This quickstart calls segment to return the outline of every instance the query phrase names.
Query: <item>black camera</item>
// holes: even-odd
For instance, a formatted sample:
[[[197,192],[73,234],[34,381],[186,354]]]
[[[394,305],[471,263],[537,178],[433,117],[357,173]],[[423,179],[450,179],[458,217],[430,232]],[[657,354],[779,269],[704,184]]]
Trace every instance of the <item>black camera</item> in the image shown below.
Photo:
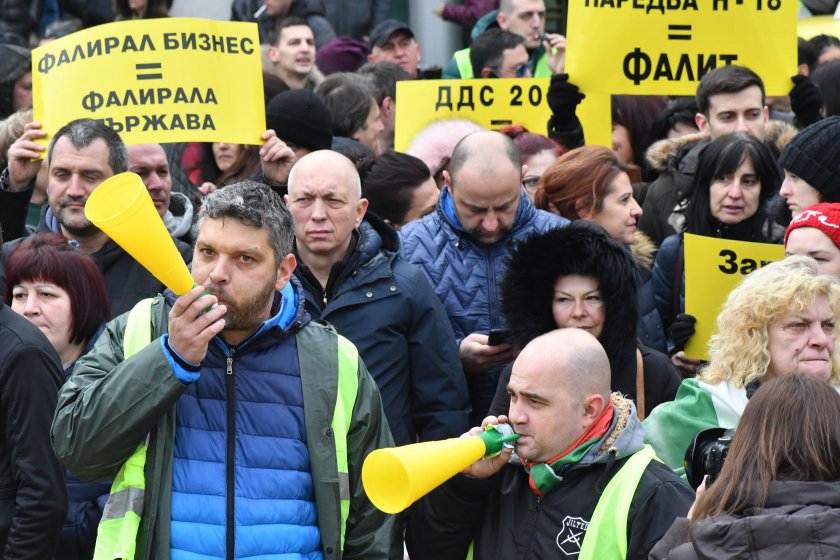
[[[715,481],[720,473],[730,448],[735,429],[711,428],[698,433],[687,450],[684,461],[686,476],[692,488],[696,489],[703,481],[704,476],[708,474],[707,487]]]

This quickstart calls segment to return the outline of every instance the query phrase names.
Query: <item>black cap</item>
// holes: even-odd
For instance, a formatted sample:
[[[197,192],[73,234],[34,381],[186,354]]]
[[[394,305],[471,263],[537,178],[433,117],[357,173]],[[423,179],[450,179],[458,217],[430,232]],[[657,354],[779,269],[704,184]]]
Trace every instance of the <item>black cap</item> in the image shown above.
[[[403,31],[408,34],[411,38],[414,38],[414,34],[408,25],[398,20],[392,19],[388,19],[379,23],[372,31],[370,35],[369,45],[371,49],[376,46],[381,46],[385,44],[396,31]]]
[[[267,128],[274,130],[281,140],[294,143],[313,151],[330,149],[332,144],[331,121],[330,111],[321,99],[311,91],[306,89],[285,91],[271,99],[266,109]]]

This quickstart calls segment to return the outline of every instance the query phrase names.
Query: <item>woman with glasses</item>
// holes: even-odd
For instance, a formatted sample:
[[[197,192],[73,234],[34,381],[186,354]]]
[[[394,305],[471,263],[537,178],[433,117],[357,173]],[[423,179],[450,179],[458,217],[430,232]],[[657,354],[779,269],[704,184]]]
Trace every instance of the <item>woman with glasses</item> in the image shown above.
[[[529,132],[526,128],[520,125],[516,125],[503,128],[499,131],[511,138],[519,150],[521,164],[527,167],[522,179],[522,185],[528,197],[533,201],[540,178],[545,170],[561,155],[567,151],[562,145],[542,135]]]
[[[556,328],[580,328],[595,336],[604,347],[610,362],[612,390],[629,396],[635,403],[641,417],[658,405],[674,398],[682,380],[666,355],[637,343],[634,326],[637,322],[638,311],[636,299],[637,285],[634,259],[625,246],[615,242],[600,226],[577,220],[564,228],[530,236],[511,253],[507,272],[502,282],[502,310],[507,320],[509,332],[507,340],[515,348],[522,348],[533,339]],[[511,371],[510,365],[502,374],[489,415],[507,413],[509,402],[507,386]]]
[[[655,305],[654,294],[650,281],[655,247],[646,236],[637,231],[637,222],[643,211],[634,198],[633,188],[626,170],[612,150],[601,146],[585,146],[566,152],[542,173],[534,199],[536,208],[550,211],[572,220],[584,220],[596,223],[605,229],[612,239],[631,248],[637,262],[636,271],[638,282],[639,323],[637,331],[642,343],[663,353],[667,348],[666,337]]]

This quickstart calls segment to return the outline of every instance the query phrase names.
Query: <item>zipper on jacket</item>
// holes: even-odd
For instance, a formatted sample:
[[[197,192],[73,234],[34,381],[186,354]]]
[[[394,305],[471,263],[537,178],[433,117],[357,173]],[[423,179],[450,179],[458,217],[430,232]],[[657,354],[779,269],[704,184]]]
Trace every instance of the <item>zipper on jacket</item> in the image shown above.
[[[225,376],[227,411],[226,464],[226,540],[227,558],[231,559],[235,558],[234,536],[235,472],[235,409],[233,363],[235,349],[231,349],[226,361],[226,372]]]
[[[324,305],[326,305],[328,302],[327,292],[326,289],[323,289],[322,296],[322,300]]]

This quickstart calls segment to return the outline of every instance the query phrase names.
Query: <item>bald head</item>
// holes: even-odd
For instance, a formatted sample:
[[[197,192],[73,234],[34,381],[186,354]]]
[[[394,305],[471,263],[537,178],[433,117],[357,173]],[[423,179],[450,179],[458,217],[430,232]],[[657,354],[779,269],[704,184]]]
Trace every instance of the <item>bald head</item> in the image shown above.
[[[568,328],[552,331],[535,339],[528,344],[519,355],[514,365],[514,370],[550,372],[554,382],[566,389],[578,399],[591,394],[600,394],[607,400],[610,394],[611,374],[609,360],[603,347],[595,337],[581,329]]]
[[[288,180],[288,193],[292,195],[298,175],[318,174],[331,176],[342,185],[346,185],[352,198],[356,203],[361,197],[361,186],[359,174],[350,159],[340,153],[330,150],[321,150],[310,153],[298,160],[291,170]]]
[[[505,165],[509,163],[515,170],[519,171],[521,167],[519,150],[509,137],[498,132],[492,131],[480,131],[466,135],[455,147],[449,165],[449,176],[456,178],[462,167],[468,162],[473,166],[478,166],[492,174],[500,164]]]

